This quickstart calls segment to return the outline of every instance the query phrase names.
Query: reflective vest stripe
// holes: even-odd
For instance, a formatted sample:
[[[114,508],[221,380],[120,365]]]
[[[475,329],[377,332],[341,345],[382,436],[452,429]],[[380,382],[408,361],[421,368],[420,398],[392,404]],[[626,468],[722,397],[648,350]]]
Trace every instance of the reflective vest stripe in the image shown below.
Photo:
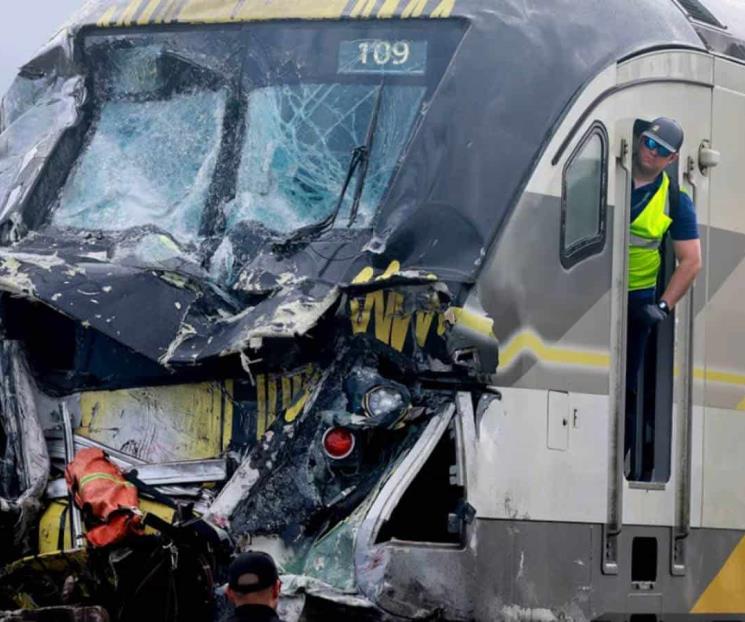
[[[631,224],[629,242],[629,291],[655,288],[661,264],[660,247],[672,220],[669,216],[669,193],[670,179],[663,171],[662,181],[657,191],[650,199],[644,208]]]
[[[79,490],[89,483],[96,480],[106,480],[129,487],[135,487],[132,483],[114,475],[109,473],[98,472],[96,473],[91,473],[80,479],[79,486]]]
[[[630,235],[629,244],[632,246],[639,247],[645,249],[659,249],[661,243],[661,239],[648,239],[633,235]]]

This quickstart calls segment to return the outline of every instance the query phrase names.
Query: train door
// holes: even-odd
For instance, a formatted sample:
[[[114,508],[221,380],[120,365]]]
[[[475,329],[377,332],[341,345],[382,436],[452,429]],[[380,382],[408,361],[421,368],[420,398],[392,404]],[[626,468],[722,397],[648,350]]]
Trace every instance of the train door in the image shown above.
[[[631,208],[630,204],[634,154],[646,123],[661,115],[676,119],[684,129],[685,139],[678,160],[667,172],[694,201],[700,225],[705,223],[708,212],[708,182],[699,168],[699,151],[711,139],[711,88],[704,77],[699,80],[670,78],[670,67],[676,67],[675,58],[672,54],[672,64],[659,66],[659,80],[643,74],[654,71],[655,63],[634,61],[619,67],[619,91],[615,97],[615,108],[619,117],[616,126],[616,161],[614,167],[617,211],[614,215],[613,320],[613,368],[611,376],[611,405],[616,425],[609,504],[610,532],[619,532],[622,524],[688,527],[691,521],[691,446],[695,286],[677,305],[666,321],[658,325],[649,338],[640,376],[636,399],[626,399],[626,366],[628,279],[628,242]],[[658,300],[676,266],[674,242],[668,234],[662,250],[663,264],[656,292]],[[689,57],[687,70],[696,78],[697,65]],[[606,558],[613,558],[613,546],[606,546]],[[699,73],[704,74],[703,60]],[[613,570],[610,562],[605,570]],[[671,541],[675,550],[675,536]]]

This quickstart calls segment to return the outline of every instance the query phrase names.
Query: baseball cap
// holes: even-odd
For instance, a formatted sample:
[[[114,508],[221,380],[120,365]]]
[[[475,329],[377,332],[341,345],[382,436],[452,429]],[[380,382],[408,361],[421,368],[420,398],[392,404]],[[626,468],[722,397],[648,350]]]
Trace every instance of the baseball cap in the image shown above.
[[[679,124],[674,120],[666,117],[658,117],[650,123],[648,127],[642,132],[642,136],[649,136],[671,152],[677,153],[683,144],[684,134],[683,130]]]
[[[230,588],[236,592],[246,594],[261,591],[272,586],[279,578],[276,566],[271,556],[262,552],[250,551],[240,555],[230,564],[228,572]]]

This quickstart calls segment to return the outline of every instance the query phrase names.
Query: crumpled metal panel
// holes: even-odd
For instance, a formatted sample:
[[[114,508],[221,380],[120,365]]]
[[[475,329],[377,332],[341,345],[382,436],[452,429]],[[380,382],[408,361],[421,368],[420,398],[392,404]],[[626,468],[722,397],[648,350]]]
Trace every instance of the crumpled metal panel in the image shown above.
[[[41,508],[41,499],[46,488],[49,472],[49,459],[43,431],[38,421],[34,399],[36,388],[26,366],[22,350],[17,342],[1,341],[0,346],[0,395],[0,527],[0,560],[6,555],[28,550],[36,519]]]

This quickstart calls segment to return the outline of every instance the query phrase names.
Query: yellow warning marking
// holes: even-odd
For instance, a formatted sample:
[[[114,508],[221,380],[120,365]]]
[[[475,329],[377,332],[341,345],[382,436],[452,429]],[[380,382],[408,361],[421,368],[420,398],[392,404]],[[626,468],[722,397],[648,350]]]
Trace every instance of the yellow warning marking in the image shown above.
[[[697,368],[694,371],[694,378],[710,382],[737,385],[745,385],[745,375],[736,373]]]
[[[138,20],[137,24],[143,25],[149,23],[157,8],[161,4],[162,0],[150,0],[149,4],[148,4]]]
[[[178,1],[179,0],[167,0],[165,8],[162,12],[160,17],[157,21],[161,23],[171,22],[175,16],[171,15],[174,8]]]
[[[314,19],[337,18],[342,17],[344,10],[349,0],[248,0],[236,15],[236,19],[245,20],[290,19]],[[212,0],[199,0],[207,6],[212,5]]]
[[[422,14],[426,6],[428,0],[409,0],[408,4],[402,13],[402,18],[415,17],[420,17]]]
[[[292,399],[294,400],[302,390],[303,386],[303,378],[302,373],[296,373],[292,378]]]
[[[268,414],[267,419],[267,429],[271,426],[276,419],[277,415],[277,380],[276,376],[269,376],[268,381],[268,387],[267,398],[268,406],[267,410]]]
[[[393,260],[389,265],[385,271],[379,276],[374,280],[378,281],[390,279],[394,275],[400,271],[400,262]]]
[[[282,410],[284,411],[288,409],[291,404],[293,396],[292,391],[291,380],[289,376],[284,376],[281,378],[282,394]]]
[[[708,614],[741,613],[745,610],[745,565],[745,536],[740,541],[720,570],[698,599],[691,611],[697,614],[704,613]]]
[[[298,400],[286,410],[284,418],[286,422],[290,423],[293,422],[302,411],[309,397],[309,393],[307,392],[302,394]]]
[[[236,0],[191,0],[182,9],[178,15],[178,21],[187,22],[216,23],[230,21],[234,10],[237,5]]]
[[[112,25],[114,15],[119,7],[115,6],[111,6],[106,10],[98,21],[96,26],[103,27]]]
[[[745,398],[742,398],[744,399],[737,404],[736,409],[741,411],[745,411]]]
[[[424,347],[432,325],[433,320],[435,316],[435,312],[417,312],[416,317],[416,324],[415,328],[416,340],[419,347]]]
[[[134,22],[133,18],[135,14],[144,0],[133,0],[122,15],[119,21],[120,21],[121,25],[128,25]]]
[[[390,346],[401,353],[405,344],[406,337],[409,330],[411,315],[407,315],[403,314],[404,295],[392,292],[389,296],[389,305],[392,316],[392,321],[390,329]]]
[[[352,10],[350,16],[353,17],[358,17],[360,16],[369,17],[377,2],[377,0],[358,0],[356,4]]]
[[[261,439],[266,431],[267,427],[267,414],[266,391],[266,378],[264,374],[257,376],[257,439]]]
[[[452,307],[446,311],[446,317],[449,316],[453,324],[460,324],[475,331],[479,332],[488,336],[493,336],[493,321],[489,318],[470,312],[465,309],[456,307]]]
[[[360,271],[360,273],[352,280],[352,284],[362,284],[367,283],[371,280],[374,275],[374,271],[373,268],[368,266]]]
[[[234,412],[234,380],[226,380],[224,384],[223,407],[223,423],[222,437],[223,441],[222,450],[226,450],[229,446],[232,439],[233,422]]]
[[[509,368],[523,353],[529,352],[543,362],[609,369],[610,365],[610,356],[606,353],[583,351],[546,345],[538,335],[529,330],[525,330],[513,337],[500,352],[500,366],[502,370]]]
[[[389,18],[393,16],[401,0],[385,0],[377,15],[380,18]]]
[[[431,14],[431,17],[436,18],[445,18],[450,16],[454,8],[455,4],[455,0],[442,0],[439,5],[435,8]]]

